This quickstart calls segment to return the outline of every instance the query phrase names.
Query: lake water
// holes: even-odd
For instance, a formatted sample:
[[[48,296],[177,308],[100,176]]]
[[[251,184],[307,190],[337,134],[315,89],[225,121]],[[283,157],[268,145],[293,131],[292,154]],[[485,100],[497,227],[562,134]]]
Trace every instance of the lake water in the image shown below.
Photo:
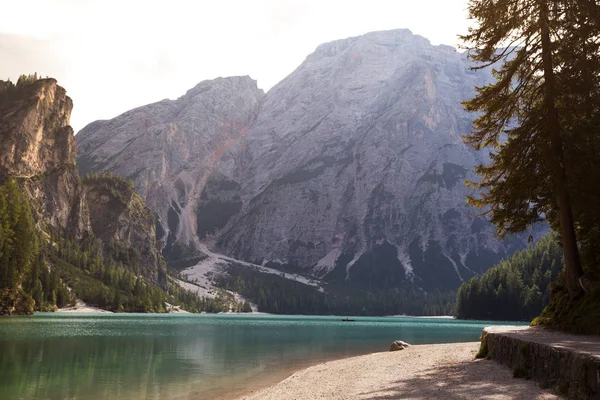
[[[340,317],[254,315],[126,314],[94,314],[40,313],[33,316],[0,318],[0,399],[197,399],[234,398],[239,394],[275,383],[299,368],[333,359],[387,350],[391,341],[399,339],[414,344],[477,341],[484,326],[502,323],[491,322],[399,317],[370,318],[356,317],[357,322],[342,322]]]

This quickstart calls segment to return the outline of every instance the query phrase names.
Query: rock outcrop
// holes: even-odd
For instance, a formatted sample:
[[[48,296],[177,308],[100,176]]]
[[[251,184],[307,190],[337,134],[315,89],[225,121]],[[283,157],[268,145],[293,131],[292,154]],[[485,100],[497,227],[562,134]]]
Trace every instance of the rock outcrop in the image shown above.
[[[395,340],[390,346],[389,351],[398,351],[403,350],[409,347],[410,346],[409,344],[405,342],[400,340]]]
[[[156,282],[158,278],[156,267],[161,263],[162,257],[156,241],[155,218],[151,211],[147,208],[140,196],[134,191],[132,182],[115,177],[108,177],[102,176],[96,178],[84,177],[83,184],[87,207],[89,211],[91,226],[94,235],[106,243],[127,251],[138,260],[130,260],[132,265],[140,265],[144,267],[144,271],[136,271],[150,277]]]
[[[62,232],[74,236],[79,237],[90,228],[88,212],[82,204],[83,196],[76,166],[76,148],[73,132],[69,124],[69,120],[73,105],[65,90],[53,79],[43,79],[18,87],[0,81],[0,185],[11,176],[23,181],[33,204],[39,215],[38,221],[43,221]]]
[[[106,244],[113,242],[140,255],[142,271],[136,271],[156,281],[161,257],[156,240],[155,227],[153,215],[128,183],[115,177],[104,177],[82,181],[79,176],[76,164],[77,154],[73,132],[68,123],[73,105],[65,90],[53,79],[32,80],[16,86],[0,80],[0,185],[10,178],[16,178],[25,190],[34,211],[34,218],[37,228],[47,234],[51,231],[61,236],[77,240],[89,235],[97,236]]]
[[[185,258],[185,248],[201,249],[203,245],[238,259],[283,270],[299,271],[329,281],[344,281],[365,289],[387,289],[411,286],[429,291],[454,289],[464,280],[484,271],[500,259],[526,244],[517,237],[504,242],[495,237],[491,226],[464,203],[469,192],[463,181],[474,178],[472,169],[487,157],[463,145],[461,136],[470,130],[472,118],[460,105],[474,93],[474,86],[490,81],[489,71],[470,71],[466,55],[448,46],[432,46],[427,40],[404,30],[372,33],[321,45],[290,75],[263,96],[250,78],[229,78],[203,82],[178,100],[160,102],[133,110],[109,121],[97,121],[84,128],[76,137],[80,152],[79,163],[82,170],[109,171],[134,179],[136,189],[159,216],[167,256]]]
[[[0,110],[2,118],[0,122],[0,134],[2,138],[0,145],[0,179],[4,180],[9,176],[20,178],[32,178],[61,168],[70,164],[74,166],[76,160],[75,143],[73,132],[69,124],[69,120],[73,105],[65,90],[56,84],[55,79],[42,79],[20,87],[12,87],[3,82],[0,86],[0,93],[6,96],[0,104]]]

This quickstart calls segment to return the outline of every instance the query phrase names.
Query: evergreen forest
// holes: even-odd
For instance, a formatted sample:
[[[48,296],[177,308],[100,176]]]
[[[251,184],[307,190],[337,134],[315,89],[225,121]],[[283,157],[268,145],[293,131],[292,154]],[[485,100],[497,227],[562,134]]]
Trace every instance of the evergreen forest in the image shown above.
[[[556,234],[548,234],[537,242],[535,246],[516,253],[508,259],[501,262],[489,270],[480,277],[474,277],[461,285],[457,292],[456,299],[456,317],[460,319],[469,319],[515,321],[530,321],[541,313],[544,307],[549,304],[551,291],[551,282],[556,279],[562,268],[562,252]]]
[[[461,37],[474,69],[492,68],[493,82],[476,88],[475,97],[464,103],[466,110],[476,113],[472,131],[463,138],[473,149],[487,151],[490,156],[489,161],[475,168],[479,178],[469,183],[475,193],[467,199],[495,224],[501,237],[513,232],[522,232],[538,221],[547,221],[559,237],[563,254],[564,268],[551,287],[550,303],[533,323],[556,329],[577,333],[600,334],[600,206],[600,128],[600,8],[597,2],[588,0],[558,1],[532,0],[470,0],[468,7],[469,17],[473,22],[467,33]],[[538,298],[535,293],[511,294],[511,301],[524,305],[519,299]],[[515,290],[518,285],[512,277],[507,283],[510,287],[502,286],[502,292]],[[477,282],[462,290],[463,295],[476,288]],[[459,306],[461,313],[472,307]],[[533,288],[524,282],[523,291]],[[546,290],[538,286],[540,293]]]
[[[23,313],[28,314],[34,311],[52,311],[75,303],[75,299],[81,299],[89,305],[117,312],[166,312],[165,303],[179,305],[192,312],[210,312],[229,311],[229,299],[218,296],[214,299],[203,298],[183,289],[168,276],[163,265],[159,265],[157,279],[153,280],[143,275],[134,249],[126,249],[114,242],[106,244],[91,235],[79,240],[63,237],[49,228],[40,230],[35,226],[30,203],[16,180],[11,178],[0,188],[0,314]]]
[[[260,311],[277,314],[338,315],[371,315],[375,316],[392,315],[423,315],[428,316],[452,314],[454,307],[454,292],[441,292],[437,290],[427,293],[409,288],[380,291],[364,291],[352,286],[346,286],[329,284],[321,290],[315,286],[311,286],[274,274],[258,272],[250,268],[238,265],[231,265],[227,270],[228,274],[218,279],[217,284],[225,289],[239,293],[256,304]]]

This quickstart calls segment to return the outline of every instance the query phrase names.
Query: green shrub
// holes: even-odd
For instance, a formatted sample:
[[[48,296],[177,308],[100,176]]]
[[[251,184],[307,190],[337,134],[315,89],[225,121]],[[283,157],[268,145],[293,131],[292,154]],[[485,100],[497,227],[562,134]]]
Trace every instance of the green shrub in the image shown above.
[[[533,320],[531,326],[543,326],[547,328],[577,334],[583,334],[600,335],[600,282],[594,281],[590,284],[588,292],[577,298],[571,298],[564,283],[564,273],[561,273],[558,279],[553,283],[550,304],[542,311],[541,315]]]

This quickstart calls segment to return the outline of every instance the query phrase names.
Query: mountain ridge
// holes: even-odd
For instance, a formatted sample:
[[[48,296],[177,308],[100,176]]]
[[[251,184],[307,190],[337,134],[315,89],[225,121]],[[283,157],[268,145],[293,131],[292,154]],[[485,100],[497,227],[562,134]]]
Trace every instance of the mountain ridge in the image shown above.
[[[121,179],[111,176],[81,179],[77,173],[75,140],[68,120],[74,103],[54,78],[38,79],[36,75],[22,75],[17,83],[0,81],[0,226],[0,265],[0,314],[29,313],[35,311],[51,311],[75,301],[75,295],[103,307],[159,311],[164,308],[159,298],[167,287],[164,261],[156,244],[154,219],[131,186]],[[155,296],[150,304],[145,296]]]
[[[345,281],[364,288],[394,288],[409,284],[427,291],[455,289],[462,281],[479,274],[526,243],[520,236],[503,242],[495,237],[491,224],[473,215],[464,200],[469,191],[461,181],[474,178],[471,169],[487,157],[464,146],[461,135],[469,131],[472,119],[459,104],[474,94],[474,88],[491,80],[489,70],[471,71],[465,55],[446,45],[432,46],[428,40],[403,29],[365,34],[320,45],[298,68],[263,95],[243,86],[241,92],[252,107],[197,110],[198,126],[176,121],[178,139],[195,135],[207,145],[195,148],[177,165],[197,178],[184,181],[194,195],[178,196],[175,175],[165,178],[154,176],[141,181],[135,176],[136,164],[114,150],[119,142],[114,135],[137,141],[134,134],[119,127],[130,123],[147,141],[152,127],[145,128],[142,118],[123,114],[93,131],[87,127],[76,136],[83,165],[93,161],[97,170],[109,170],[133,179],[137,189],[158,214],[164,233],[164,253],[173,260],[187,259],[183,266],[192,265],[203,257],[200,242],[216,251],[241,260],[285,271],[297,271],[329,281]],[[160,199],[147,197],[146,184],[171,186]],[[231,86],[221,92],[218,98],[231,105],[240,95]],[[106,139],[103,156],[90,145],[96,136]],[[170,152],[158,149],[152,156],[160,166]],[[136,109],[134,114],[155,110],[159,103]],[[173,140],[171,152],[184,152],[184,145]],[[219,122],[231,120],[231,110],[239,116],[223,130]],[[202,166],[194,165],[192,157],[209,161]],[[204,81],[194,88],[218,84]]]
[[[195,233],[196,218],[189,206],[196,203],[199,196],[223,151],[242,136],[254,109],[263,93],[256,85],[255,81],[246,76],[221,78],[211,81],[203,81],[175,100],[166,100],[131,110],[117,117],[120,125],[112,129],[112,120],[91,123],[77,135],[78,145],[85,157],[79,157],[80,172],[109,170],[134,181],[138,192],[157,214],[159,222],[159,238],[167,249],[165,255],[169,258],[169,253],[187,254],[189,248],[198,251],[199,245]],[[131,159],[138,160],[135,169],[131,169]],[[139,120],[143,121],[141,127],[137,124]],[[174,147],[172,142],[177,142],[178,146]]]

